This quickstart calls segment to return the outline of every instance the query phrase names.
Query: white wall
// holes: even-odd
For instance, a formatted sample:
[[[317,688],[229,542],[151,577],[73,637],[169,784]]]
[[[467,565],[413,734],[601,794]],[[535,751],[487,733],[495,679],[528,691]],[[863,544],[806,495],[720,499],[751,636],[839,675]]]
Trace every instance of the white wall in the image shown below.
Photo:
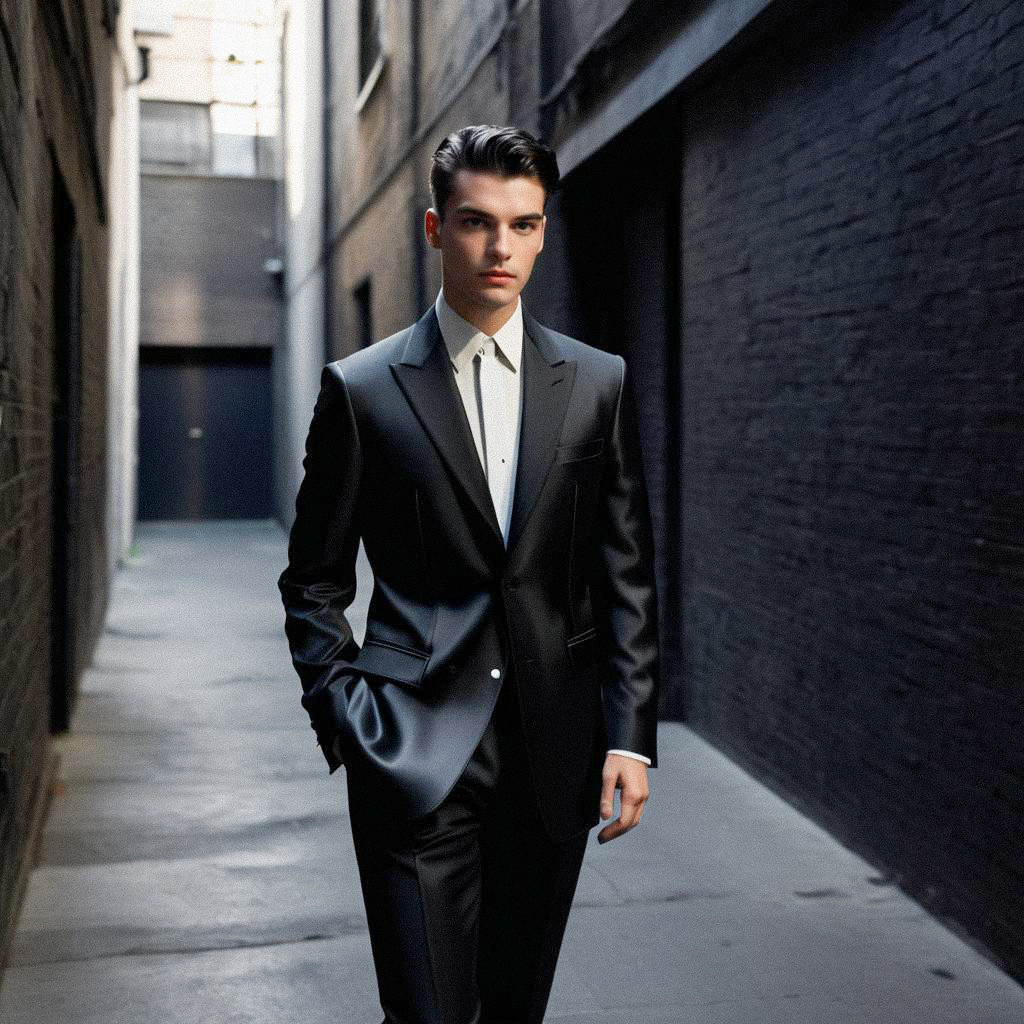
[[[111,70],[112,109],[109,176],[108,361],[107,505],[106,516],[108,570],[112,573],[126,553],[133,539],[137,494],[138,352],[139,320],[139,199],[138,86],[141,64],[134,38],[134,0],[122,0],[117,26],[117,47]]]
[[[322,225],[323,193],[322,0],[292,0],[282,5],[286,11],[284,46],[283,131],[285,264],[285,338],[275,355],[275,417],[277,506],[281,523],[290,526],[294,513],[294,500],[301,477],[305,440],[319,388],[320,373],[324,364],[324,275]]]

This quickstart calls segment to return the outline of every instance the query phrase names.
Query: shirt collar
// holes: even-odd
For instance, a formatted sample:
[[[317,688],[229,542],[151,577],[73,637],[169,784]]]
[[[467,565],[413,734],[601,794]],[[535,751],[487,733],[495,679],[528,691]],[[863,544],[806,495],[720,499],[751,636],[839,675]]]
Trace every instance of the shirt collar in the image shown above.
[[[442,336],[455,369],[460,372],[470,361],[478,348],[489,336],[455,312],[445,299],[442,285],[435,302],[435,309]],[[517,297],[516,307],[512,315],[493,335],[497,349],[510,364],[514,371],[518,371],[521,359],[523,340],[523,322],[521,297]]]

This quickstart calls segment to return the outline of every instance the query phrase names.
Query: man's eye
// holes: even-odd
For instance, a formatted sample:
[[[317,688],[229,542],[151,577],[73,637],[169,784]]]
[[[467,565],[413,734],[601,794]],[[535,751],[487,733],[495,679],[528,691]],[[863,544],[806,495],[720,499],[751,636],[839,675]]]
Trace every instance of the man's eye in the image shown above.
[[[464,219],[464,224],[476,223],[480,223],[481,221],[479,217],[468,217]]]
[[[519,222],[518,226],[523,227],[528,229],[533,226],[533,222],[529,221],[522,221],[524,222]]]

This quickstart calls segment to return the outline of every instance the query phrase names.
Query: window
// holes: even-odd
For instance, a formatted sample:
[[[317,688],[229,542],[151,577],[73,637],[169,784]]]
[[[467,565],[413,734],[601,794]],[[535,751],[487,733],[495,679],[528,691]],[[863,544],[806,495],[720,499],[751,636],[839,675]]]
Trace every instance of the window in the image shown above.
[[[102,12],[102,23],[109,37],[115,36],[117,19],[120,12],[120,0],[104,0]]]
[[[160,172],[173,171],[199,175],[253,176],[273,176],[276,172],[277,108],[259,109],[250,104],[141,101],[140,106],[140,155],[144,170]]]
[[[359,83],[360,89],[364,86],[381,54],[381,44],[380,39],[381,23],[379,0],[360,0],[359,7],[359,68],[360,76]]]
[[[357,112],[362,109],[381,74],[387,55],[383,8],[385,0],[359,0],[359,69],[358,92],[356,103]]]
[[[140,106],[140,156],[143,164],[158,165],[200,173],[211,171],[212,137],[210,110],[207,104],[157,101],[141,101]]]

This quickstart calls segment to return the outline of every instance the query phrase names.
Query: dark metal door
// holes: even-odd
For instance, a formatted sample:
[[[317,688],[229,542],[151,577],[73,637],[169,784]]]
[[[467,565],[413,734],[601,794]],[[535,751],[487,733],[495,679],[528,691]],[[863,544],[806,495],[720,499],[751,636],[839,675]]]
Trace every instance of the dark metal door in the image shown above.
[[[51,564],[50,628],[50,697],[49,726],[56,733],[68,729],[75,699],[77,610],[80,570],[79,456],[81,408],[81,282],[82,268],[81,245],[74,206],[55,160],[52,166],[53,194],[52,220],[53,250],[52,302],[54,339],[53,356]]]
[[[271,349],[143,348],[140,356],[139,423],[139,519],[240,519],[263,518],[271,516]]]

